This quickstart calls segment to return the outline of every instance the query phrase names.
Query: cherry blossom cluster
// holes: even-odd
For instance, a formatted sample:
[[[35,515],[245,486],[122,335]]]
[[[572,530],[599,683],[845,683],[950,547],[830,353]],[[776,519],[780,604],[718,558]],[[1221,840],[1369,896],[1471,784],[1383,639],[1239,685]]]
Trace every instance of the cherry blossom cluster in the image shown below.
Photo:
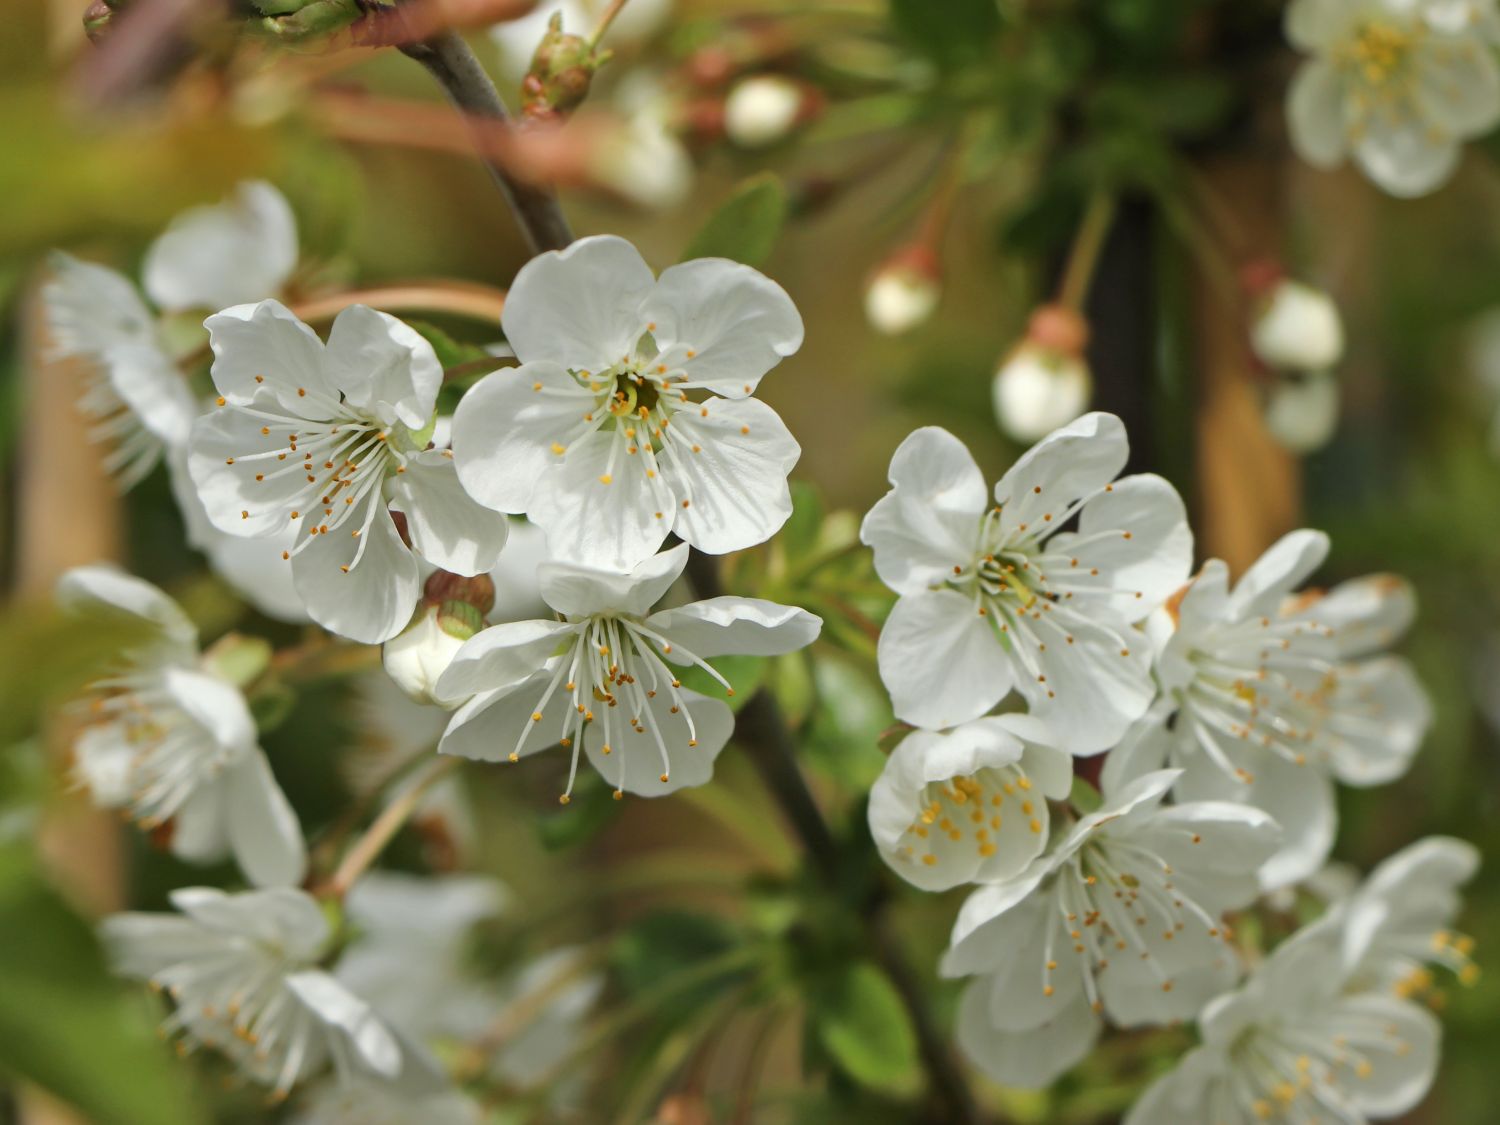
[[[1429,960],[1468,974],[1467,941],[1448,932],[1476,854],[1458,841],[1430,840],[1407,850],[1274,953],[1237,992],[1247,961],[1230,914],[1312,878],[1327,862],[1336,834],[1334,785],[1375,786],[1404,774],[1430,723],[1429,701],[1406,660],[1387,652],[1415,617],[1411,587],[1390,574],[1353,580],[1327,591],[1300,588],[1326,558],[1328,537],[1310,529],[1287,534],[1231,586],[1225,563],[1211,559],[1192,575],[1193,542],[1181,498],[1166,481],[1148,474],[1119,477],[1129,455],[1123,424],[1110,414],[1088,414],[1052,432],[1020,458],[990,491],[966,447],[944,429],[918,429],[893,454],[889,491],[865,517],[862,533],[880,577],[899,596],[878,640],[879,669],[897,716],[909,726],[870,793],[868,824],[881,855],[896,873],[926,891],[971,885],[940,968],[945,976],[968,978],[956,1032],[966,1055],[1001,1084],[1044,1087],[1087,1055],[1105,1023],[1126,1029],[1199,1020],[1205,1043],[1145,1096],[1131,1122],[1361,1119],[1402,1113],[1424,1094],[1436,1068],[1436,1024],[1409,997],[1430,984]],[[1094,797],[1080,793],[1075,775],[1098,780]]]

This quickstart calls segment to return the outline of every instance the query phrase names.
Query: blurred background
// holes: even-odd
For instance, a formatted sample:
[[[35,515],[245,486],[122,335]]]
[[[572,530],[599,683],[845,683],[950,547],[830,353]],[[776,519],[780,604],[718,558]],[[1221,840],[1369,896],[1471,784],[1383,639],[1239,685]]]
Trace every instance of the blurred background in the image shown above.
[[[1282,532],[1304,524],[1329,530],[1334,550],[1320,582],[1390,570],[1416,584],[1421,616],[1406,645],[1436,706],[1432,732],[1408,777],[1386,788],[1343,792],[1338,858],[1363,869],[1426,833],[1472,839],[1487,855],[1462,922],[1486,964],[1500,921],[1500,332],[1483,318],[1500,309],[1500,138],[1473,143],[1449,186],[1416,202],[1390,199],[1353,171],[1316,172],[1290,154],[1282,101],[1294,63],[1275,0],[630,0],[605,41],[615,51],[568,130],[516,156],[524,174],[556,179],[577,232],[623,234],[659,269],[727,223],[802,310],[808,338],[760,390],[803,444],[797,514],[782,543],[731,563],[730,586],[806,604],[849,623],[807,655],[744,673],[774,679],[801,730],[803,762],[848,851],[868,850],[860,801],[883,761],[877,739],[892,720],[873,672],[870,626],[887,605],[852,537],[854,521],[884,490],[889,453],[914,426],[939,423],[964,438],[993,477],[1024,448],[999,427],[991,378],[1067,270],[1089,213],[1100,235],[1086,301],[1093,405],[1126,418],[1136,467],[1165,473],[1190,499],[1200,558],[1221,556],[1239,571]],[[307,298],[441,277],[502,289],[528,255],[511,217],[426,72],[394,50],[265,33],[252,7],[156,4],[184,33],[113,49],[120,12],[90,8],[98,45],[84,37],[84,0],[5,0],[0,52],[0,722],[0,1121],[259,1121],[271,1113],[255,1090],[223,1089],[212,1066],[183,1067],[149,1037],[161,1007],[106,979],[89,920],[122,907],[162,909],[172,887],[234,877],[187,867],[78,795],[68,781],[69,699],[107,656],[107,640],[57,618],[49,591],[67,566],[112,559],[177,595],[209,641],[232,628],[298,646],[302,630],[257,615],[188,547],[164,471],[124,493],[109,478],[77,408],[81,371],[52,355],[38,296],[54,248],[138,276],[144,248],[184,208],[219,201],[245,178],[273,182],[293,205],[302,252],[293,287]],[[797,849],[737,747],[729,749],[712,785],[657,802],[610,803],[601,784],[558,808],[559,761],[463,769],[456,792],[397,838],[391,866],[492,873],[510,889],[505,909],[481,926],[470,955],[496,975],[558,946],[580,946],[607,975],[607,1005],[560,1068],[580,1087],[562,1102],[503,1082],[497,1120],[746,1121],[909,1120],[910,1033],[880,1031],[882,992],[808,1021],[805,981],[835,979],[839,944],[803,886]],[[263,742],[315,848],[335,847],[381,758],[431,746],[441,721],[382,690],[360,662],[277,685]],[[1336,427],[1320,448],[1299,456],[1265,422],[1274,379],[1250,353],[1241,267],[1267,259],[1334,296],[1346,326]],[[1488,1125],[1500,1028],[1500,985],[1489,976],[1440,994],[1446,1032],[1442,1075],[1412,1122]],[[983,1093],[997,1121],[1111,1122],[1181,1032],[1117,1036],[1050,1094]],[[465,8],[464,30],[512,106],[542,25],[520,2]],[[894,918],[946,1027],[955,996],[931,974],[961,895],[901,895]],[[932,314],[894,335],[866,305],[881,271],[912,262],[941,293]],[[772,972],[672,982],[749,936],[781,949]],[[423,316],[461,354],[499,339],[498,324],[437,310]]]

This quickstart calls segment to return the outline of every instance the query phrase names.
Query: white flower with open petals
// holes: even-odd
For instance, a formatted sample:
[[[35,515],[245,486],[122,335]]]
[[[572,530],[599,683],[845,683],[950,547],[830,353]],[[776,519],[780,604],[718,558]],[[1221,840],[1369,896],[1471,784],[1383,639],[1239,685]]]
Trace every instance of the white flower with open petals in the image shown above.
[[[1172,770],[1139,777],[1105,799],[1103,807],[1079,820],[1047,854],[1018,875],[974,891],[961,910],[941,969],[946,976],[976,975],[961,1004],[958,1040],[970,1057],[1000,1083],[1033,1087],[1045,1085],[1085,1055],[1099,1031],[1101,1012],[1120,1027],[1167,1023],[1191,1017],[1201,1005],[1233,984],[1240,970],[1220,916],[1255,899],[1258,893],[1257,869],[1274,850],[1280,830],[1261,811],[1214,801],[1163,807],[1161,801],[1177,775]]]
[[[1335,167],[1351,156],[1365,174],[1388,193],[1404,197],[1421,196],[1443,185],[1456,169],[1462,142],[1487,132],[1500,120],[1500,77],[1492,47],[1496,18],[1493,0],[1420,0],[1294,0],[1285,13],[1287,34],[1293,45],[1312,56],[1297,73],[1288,95],[1287,107],[1292,143],[1301,157],[1319,167]]]
[[[428,1059],[406,1043],[361,999],[318,965],[331,943],[329,924],[318,901],[295,887],[279,887],[231,895],[215,888],[185,888],[169,896],[179,914],[125,913],[106,918],[101,931],[117,972],[165,991],[176,1005],[163,1030],[179,1034],[182,1051],[206,1046],[226,1054],[251,1080],[270,1086],[278,1099],[332,1061],[340,1077],[353,1082],[370,1076],[399,1081],[411,1091],[442,1089],[441,1079]]]
[[[1212,1122],[1216,1125],[1256,1125],[1324,1121],[1353,1125],[1404,1114],[1423,1098],[1437,1070],[1440,1030],[1432,1014],[1412,1002],[1377,993],[1344,991],[1346,979],[1337,952],[1294,938],[1279,946],[1239,990],[1214,999],[1197,1019],[1203,1042],[1147,1090],[1125,1118],[1125,1125],[1160,1125],[1167,1122]]]
[[[1021,457],[997,484],[991,501],[979,468],[958,438],[935,426],[916,430],[896,451],[889,471],[893,488],[866,516],[860,538],[874,549],[876,572],[900,597],[879,638],[879,666],[898,718],[938,730],[978,718],[1014,690],[1052,730],[1052,744],[1076,754],[1096,753],[1113,745],[1154,699],[1147,639],[1132,627],[1185,582],[1191,563],[1192,542],[1181,498],[1168,482],[1148,473],[1115,480],[1129,454],[1123,425],[1115,416],[1093,412],[1052,433]]]
[[[897,746],[871,790],[868,808],[869,827],[883,859],[903,878],[924,890],[943,890],[968,882],[989,882],[1014,877],[1041,852],[1046,842],[1049,823],[1048,799],[1060,800],[1068,796],[1072,780],[1072,757],[1037,740],[1047,733],[1029,716],[1005,715],[976,720],[947,732],[914,731]]]
[[[220,677],[198,650],[195,628],[175,602],[151,584],[105,565],[70,569],[59,582],[58,599],[70,612],[131,619],[148,633],[145,643],[125,653],[124,667],[96,684],[88,713],[94,721],[82,731],[75,746],[76,774],[100,805],[125,809],[147,829],[171,823],[170,845],[174,853],[193,862],[213,862],[232,852],[245,874],[257,884],[295,883],[302,878],[306,855],[296,815],[273,778],[246,701],[236,685]]]
[[[465,643],[438,683],[444,695],[473,697],[455,713],[439,746],[441,752],[489,761],[518,758],[559,744],[572,753],[566,802],[582,751],[617,791],[655,797],[707,781],[734,724],[727,704],[684,687],[673,667],[701,667],[732,694],[732,688],[708,663],[709,658],[729,654],[773,656],[801,649],[817,638],[822,620],[802,610],[758,599],[726,596],[653,612],[652,607],[681,575],[689,548],[680,544],[623,574],[554,561],[538,567],[542,595],[562,619],[514,622],[487,628]]]
[[[536,257],[519,272],[507,297],[502,324],[521,366],[491,373],[466,394],[453,419],[453,449],[463,485],[475,499],[499,512],[523,513],[545,530],[551,554],[584,564],[627,570],[655,552],[669,532],[707,553],[719,554],[755,545],[774,535],[792,512],[787,476],[801,450],[773,409],[751,396],[762,376],[802,344],[802,321],[786,292],[752,268],[722,259],[699,259],[667,268],[657,279],[628,241],[600,235]]]
[[[289,525],[297,527],[296,542],[287,552],[295,587],[311,617],[330,631],[367,643],[385,641],[407,625],[421,589],[416,555],[455,574],[474,575],[493,567],[506,535],[506,520],[472,502],[460,486],[448,451],[427,448],[442,371],[429,343],[402,322],[362,305],[350,306],[336,317],[327,344],[276,300],[229,308],[206,321],[215,357],[212,372],[220,396],[218,409],[199,419],[193,429],[189,467],[210,520],[224,532],[247,537],[276,537]],[[409,546],[391,513],[401,511]]]
[[[1293,531],[1269,549],[1230,590],[1226,564],[1211,559],[1185,592],[1151,622],[1163,701],[1106,763],[1105,774],[1126,776],[1171,764],[1185,770],[1175,792],[1179,799],[1220,799],[1249,803],[1267,810],[1285,827],[1284,846],[1262,874],[1268,889],[1307,878],[1323,864],[1332,845],[1336,821],[1332,779],[1362,787],[1391,781],[1406,770],[1430,723],[1430,703],[1406,660],[1374,653],[1402,632],[1413,614],[1409,587],[1388,575],[1354,581],[1325,595],[1293,593],[1327,556],[1328,540],[1320,531]]]

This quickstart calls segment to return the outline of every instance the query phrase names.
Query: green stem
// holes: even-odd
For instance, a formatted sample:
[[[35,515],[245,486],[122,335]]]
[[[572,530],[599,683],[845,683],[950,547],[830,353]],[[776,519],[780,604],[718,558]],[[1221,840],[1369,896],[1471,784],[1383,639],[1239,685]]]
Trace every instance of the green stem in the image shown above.
[[[595,51],[617,16],[624,7],[627,0],[611,0],[609,6],[602,14],[594,30],[587,40],[588,45],[591,51]]]
[[[387,806],[352,847],[322,891],[325,896],[341,899],[374,862],[414,812],[429,789],[457,766],[460,758],[438,755],[411,784],[409,788]]]
[[[1081,309],[1087,297],[1091,282],[1115,215],[1116,201],[1112,194],[1100,191],[1090,200],[1069,255],[1056,299],[1058,304],[1076,311]]]

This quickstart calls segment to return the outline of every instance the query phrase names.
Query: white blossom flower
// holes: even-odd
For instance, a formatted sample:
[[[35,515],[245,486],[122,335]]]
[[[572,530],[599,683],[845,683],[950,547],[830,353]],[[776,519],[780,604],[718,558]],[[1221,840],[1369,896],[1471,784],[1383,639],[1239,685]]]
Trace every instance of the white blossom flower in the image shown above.
[[[193,208],[175,217],[147,251],[143,266],[143,285],[156,307],[169,312],[193,309],[215,310],[263,299],[279,293],[295,269],[299,254],[296,218],[282,193],[263,180],[239,183],[233,195],[217,204]]]
[[[386,314],[355,304],[337,316],[326,345],[285,307],[270,300],[228,309],[207,319],[220,407],[195,423],[188,465],[210,520],[225,533],[249,537],[278,536],[289,525],[297,527],[297,543],[286,551],[295,587],[311,617],[330,631],[371,644],[399,633],[411,617],[420,587],[417,556],[459,575],[479,574],[494,566],[508,523],[468,500],[446,450],[427,449],[442,372],[431,346],[415,331]],[[390,511],[402,512],[408,546]]]
[[[806,93],[798,83],[781,75],[768,74],[751,76],[738,82],[728,94],[724,107],[724,129],[729,141],[743,148],[763,148],[784,139],[797,123],[804,109]]]
[[[573,1055],[582,1040],[585,1022],[604,991],[605,980],[583,947],[563,945],[528,961],[499,986],[493,1027],[501,1043],[492,1061],[492,1073],[513,1088],[527,1090],[553,1083],[553,1093],[568,1097],[567,1085],[557,1086],[558,1066]]]
[[[1263,406],[1263,415],[1267,429],[1278,444],[1293,454],[1303,455],[1317,451],[1327,445],[1337,429],[1340,413],[1340,390],[1337,378],[1326,372],[1291,372],[1273,375]]]
[[[437,682],[463,644],[474,635],[475,630],[444,615],[440,605],[425,605],[419,610],[415,619],[403,632],[385,642],[382,651],[383,666],[393,682],[413,700],[453,709],[463,700],[446,698],[437,690]]]
[[[525,514],[545,530],[552,554],[576,562],[627,570],[653,553],[670,531],[709,554],[733,551],[764,541],[784,523],[792,509],[786,477],[801,451],[774,410],[751,396],[763,374],[801,346],[802,322],[785,291],[752,268],[722,259],[701,259],[670,267],[656,279],[634,248],[622,239],[600,235],[536,257],[519,272],[506,300],[502,326],[521,366],[490,373],[465,396],[454,417],[453,448],[463,485],[476,500],[498,511]]]
[[[180,914],[125,913],[106,918],[101,929],[117,972],[163,989],[176,1005],[164,1028],[179,1035],[183,1053],[204,1045],[224,1053],[252,1080],[273,1087],[278,1098],[331,1061],[340,1075],[352,1079],[371,1075],[440,1090],[442,1082],[429,1060],[405,1043],[367,1003],[318,966],[330,943],[329,925],[318,901],[296,888],[280,887],[234,894],[211,888],[185,888],[169,896]]]
[[[1047,733],[1029,716],[1007,715],[975,720],[947,732],[913,731],[897,746],[871,790],[868,808],[869,827],[883,859],[901,876],[924,890],[943,890],[968,882],[991,882],[1015,876],[1044,849],[1049,825],[1048,799],[1061,800],[1071,792],[1072,757],[1037,740]]]
[[[1329,294],[1304,283],[1282,277],[1271,283],[1268,289],[1256,299],[1257,306],[1250,330],[1251,344],[1257,358],[1272,369],[1308,372],[1326,371],[1339,363],[1344,353],[1344,332],[1338,308]]]
[[[124,653],[124,668],[95,684],[89,715],[94,721],[81,733],[75,746],[77,776],[100,805],[126,809],[146,829],[171,823],[171,851],[192,862],[212,862],[231,851],[245,874],[257,884],[295,883],[303,877],[305,851],[296,815],[276,783],[257,740],[255,724],[239,687],[216,674],[212,663],[198,652],[195,628],[175,602],[150,584],[105,565],[70,569],[58,583],[58,601],[72,613],[120,616],[148,629],[146,642]]]
[[[919,428],[898,447],[889,469],[893,489],[869,512],[860,531],[883,581],[901,595],[879,638],[879,669],[898,716],[916,725],[938,730],[980,717],[1014,689],[1052,729],[1051,743],[1076,754],[1094,753],[1113,745],[1154,699],[1147,639],[1131,627],[1179,587],[1189,572],[1192,544],[1181,499],[1168,482],[1147,473],[1113,481],[1127,460],[1127,441],[1119,418],[1095,412],[1051,434],[1022,456],[995,486],[992,506],[980,471],[962,442],[938,427]],[[1077,516],[1077,530],[1064,530]]]
[[[1257,868],[1274,852],[1280,831],[1270,817],[1258,810],[1216,801],[1163,806],[1161,802],[1177,774],[1162,770],[1134,779],[1071,827],[1058,843],[1024,872],[975,890],[961,909],[941,971],[947,976],[976,975],[962,1001],[958,1035],[965,1052],[998,1082],[1026,1086],[1044,1086],[1086,1054],[1098,1031],[1101,1013],[1120,1026],[1167,1023],[1192,1016],[1209,999],[1231,986],[1240,971],[1221,916],[1258,896]]]
[[[1146,1091],[1125,1118],[1125,1125],[1160,1125],[1165,1122],[1211,1122],[1224,1125],[1329,1121],[1350,1125],[1401,1115],[1416,1105],[1430,1087],[1437,1065],[1440,1031],[1433,1015],[1409,1001],[1377,993],[1344,991],[1345,978],[1337,952],[1294,938],[1280,945],[1239,990],[1219,997],[1197,1019],[1203,1042]]]
[[[1449,837],[1427,837],[1388,858],[1344,898],[1334,903],[1323,917],[1297,934],[1297,940],[1322,941],[1342,955],[1347,991],[1379,991],[1407,998],[1425,993],[1434,985],[1429,965],[1442,965],[1452,970],[1463,984],[1473,984],[1480,973],[1471,958],[1475,941],[1452,928],[1462,906],[1459,889],[1475,875],[1480,862],[1478,850],[1470,843]]]
[[[607,132],[588,158],[593,179],[634,205],[654,211],[668,210],[681,204],[693,186],[694,166],[689,152],[678,135],[673,120],[678,111],[677,103],[661,80],[646,71],[636,70],[627,73],[613,92],[610,105],[623,116],[617,127]]]
[[[1211,798],[1247,802],[1269,811],[1286,830],[1282,849],[1261,874],[1268,890],[1307,878],[1323,864],[1332,845],[1336,819],[1332,779],[1363,787],[1388,782],[1404,773],[1430,722],[1430,704],[1407,661],[1374,654],[1403,631],[1413,611],[1409,587],[1389,575],[1357,580],[1326,595],[1292,596],[1294,589],[1325,559],[1329,540],[1319,531],[1293,531],[1269,549],[1230,590],[1226,565],[1211,559],[1175,605],[1152,619],[1163,702],[1106,762],[1105,774],[1129,776],[1169,763],[1185,770],[1175,792],[1179,799]]]
[[[992,384],[993,405],[999,427],[1016,441],[1034,441],[1075,419],[1086,410],[1092,395],[1092,377],[1086,361],[1080,356],[1058,351],[1025,341],[1009,355],[995,374]]]
[[[651,613],[651,608],[680,575],[689,554],[685,544],[647,559],[626,575],[554,561],[539,567],[542,595],[562,619],[507,623],[484,630],[466,643],[438,684],[442,693],[474,696],[452,718],[438,750],[480,760],[512,760],[559,744],[572,753],[565,802],[569,797],[581,750],[617,791],[656,796],[708,781],[714,760],[732,733],[733,718],[727,704],[684,687],[672,666],[701,668],[732,694],[732,688],[706,661],[722,654],[776,656],[805,647],[817,637],[822,620],[800,609],[751,598],[721,597]]]
[[[864,300],[865,317],[875,329],[885,335],[899,335],[912,330],[927,321],[937,308],[941,294],[941,273],[937,257],[930,247],[918,242],[902,248],[882,263],[866,286]]]
[[[1493,3],[1432,3],[1407,0],[1295,0],[1286,11],[1286,31],[1293,45],[1312,56],[1297,73],[1288,95],[1287,110],[1293,146],[1304,159],[1319,167],[1335,167],[1351,156],[1368,177],[1391,195],[1410,197],[1426,194],[1444,184],[1457,166],[1461,142],[1489,131],[1500,119],[1500,75],[1487,34],[1494,21]],[[1460,10],[1488,16],[1482,19],[1453,18]]]

